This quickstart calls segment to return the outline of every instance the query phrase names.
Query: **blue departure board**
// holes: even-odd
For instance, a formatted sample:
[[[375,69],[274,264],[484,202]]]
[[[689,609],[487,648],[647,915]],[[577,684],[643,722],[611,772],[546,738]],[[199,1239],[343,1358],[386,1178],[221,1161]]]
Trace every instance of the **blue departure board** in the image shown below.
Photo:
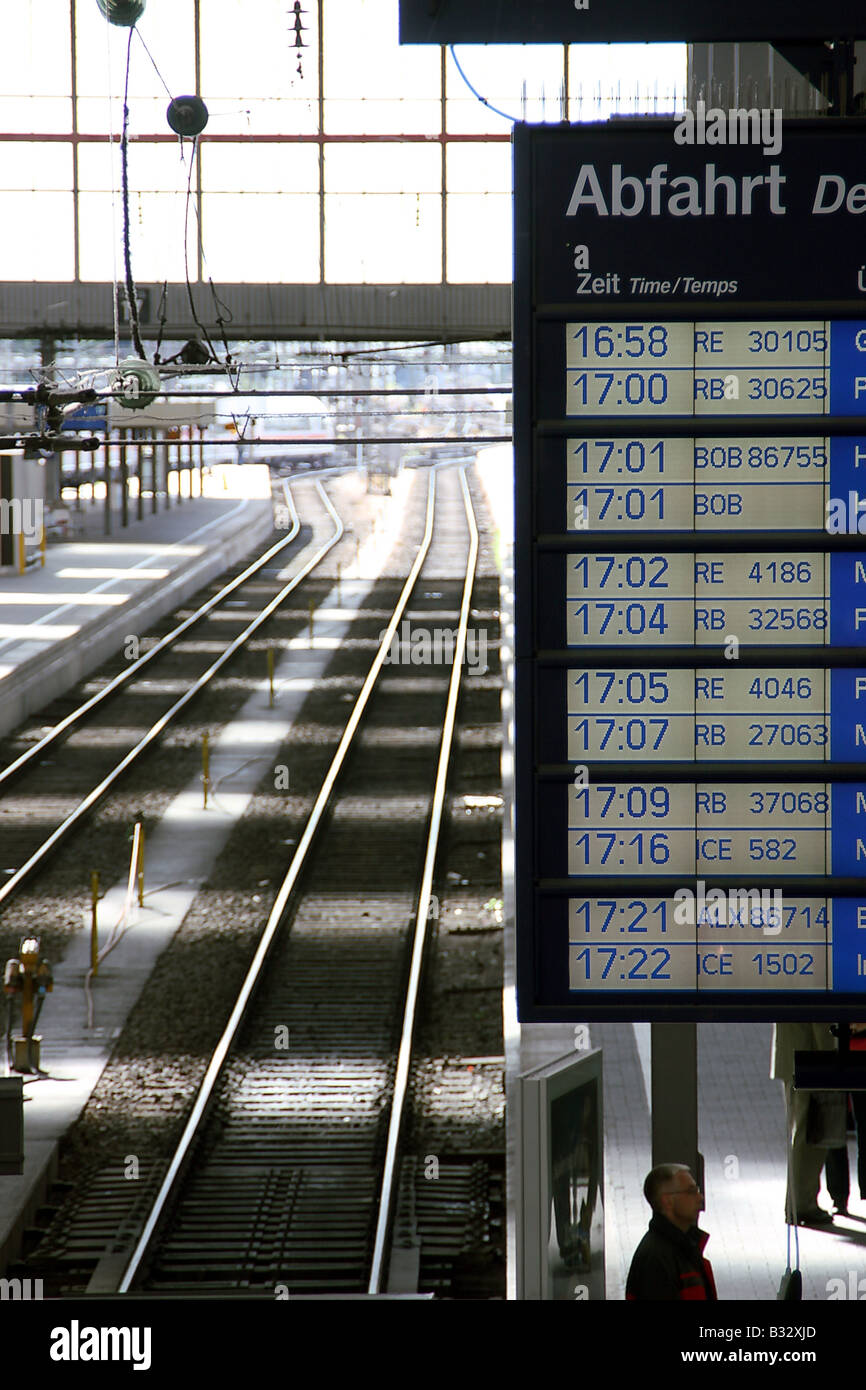
[[[856,195],[842,220],[829,220],[830,194],[853,185],[864,133],[861,124],[817,123],[787,122],[784,152],[769,169],[761,151],[687,150],[681,162],[661,125],[584,130],[519,127],[515,130],[516,835],[519,1014],[525,1020],[615,1018],[730,1019],[866,1017],[866,278]],[[714,182],[765,178],[770,190],[763,209],[728,206],[726,220],[686,224],[635,192],[617,224],[608,188],[704,180],[710,156]]]

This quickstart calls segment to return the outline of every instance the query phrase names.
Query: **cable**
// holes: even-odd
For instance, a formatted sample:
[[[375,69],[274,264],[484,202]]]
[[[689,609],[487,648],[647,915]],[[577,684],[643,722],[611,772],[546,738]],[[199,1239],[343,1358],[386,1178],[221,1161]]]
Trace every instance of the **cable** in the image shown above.
[[[117,251],[117,192],[115,181],[113,158],[112,140],[108,147],[111,185],[112,237],[112,278],[114,346],[115,352],[115,366],[119,367],[120,354],[119,349],[119,321]],[[112,64],[111,57],[110,24],[106,24],[107,81],[110,125],[112,132],[114,128],[114,97],[112,87]]]
[[[132,32],[136,33],[168,96],[170,101],[174,101],[174,96],[168,87],[162,74],[141,33],[140,33],[134,25]]]
[[[154,357],[154,364],[158,366],[162,364],[160,355],[165,328],[167,319],[166,307],[167,299],[167,281],[164,281],[159,306],[157,311],[159,322],[158,335]]]
[[[488,100],[479,93],[469,80],[460,64],[455,52],[453,45],[449,45],[449,51],[460,75],[466,85],[475,97],[486,107],[494,113],[502,117],[512,123],[515,123],[518,119],[506,113],[492,105]]]
[[[233,322],[233,316],[228,306],[218,296],[214,286],[212,277],[208,275],[208,281],[216,308],[215,320],[219,326],[226,354],[226,367],[230,369],[232,361],[232,354],[227,339],[225,321],[221,311],[228,315],[228,323]],[[203,247],[202,256],[206,263]]]
[[[189,212],[191,197],[191,183],[196,161],[197,137],[192,137],[192,150],[189,162],[185,207],[184,232],[184,266],[187,295],[192,316],[196,326],[204,336],[213,362],[218,362],[218,358],[212,342],[206,328],[201,324],[196,311],[190,279],[188,261],[188,244]],[[183,149],[181,140],[181,156],[183,159]]]
[[[194,303],[188,267],[188,226],[192,173],[197,151],[197,137],[193,137],[193,146],[187,183],[184,231],[184,258],[185,274],[188,298],[194,322],[203,335],[208,345],[213,362],[218,363],[218,357],[213,344],[207,331],[198,318]],[[175,99],[143,37],[139,32],[138,37],[171,103]],[[231,360],[231,354],[227,342],[223,319],[217,311],[216,321],[219,325],[226,351],[227,366]],[[209,276],[211,291],[218,310],[222,308],[232,321],[230,311],[217,297],[212,280]],[[183,163],[183,137],[180,136],[181,159]],[[198,227],[199,243],[202,244],[201,226]],[[198,224],[198,209],[196,205],[195,211]],[[165,319],[161,323],[161,334],[164,327]],[[165,304],[165,286],[162,303]],[[204,250],[202,245],[202,256],[205,261]]]
[[[132,26],[130,30],[128,42],[124,91],[123,122],[121,142],[121,171],[122,181],[124,258],[126,277],[126,290],[129,309],[131,330],[134,346],[140,359],[145,359],[145,353],[141,338],[140,331],[137,300],[131,265],[129,213],[128,160],[128,123],[129,119],[128,96],[132,39],[136,27]]]

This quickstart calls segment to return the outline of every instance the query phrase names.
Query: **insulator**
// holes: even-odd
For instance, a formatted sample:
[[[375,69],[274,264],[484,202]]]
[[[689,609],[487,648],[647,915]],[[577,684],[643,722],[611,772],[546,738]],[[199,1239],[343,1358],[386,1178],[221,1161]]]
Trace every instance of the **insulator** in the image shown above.
[[[128,409],[142,409],[151,403],[159,393],[161,382],[158,370],[150,363],[141,359],[131,358],[120,362],[117,371],[112,374],[111,387],[119,404]]]

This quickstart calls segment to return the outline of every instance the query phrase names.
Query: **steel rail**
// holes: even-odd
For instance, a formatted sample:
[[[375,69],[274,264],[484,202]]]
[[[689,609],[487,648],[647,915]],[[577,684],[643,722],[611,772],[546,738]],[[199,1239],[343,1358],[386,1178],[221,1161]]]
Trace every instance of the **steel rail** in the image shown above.
[[[156,740],[171,721],[210,681],[229,660],[270,617],[300,583],[343,536],[345,527],[321,485],[316,483],[328,511],[336,524],[334,535],[320,548],[290,581],[243,630],[193,684],[149,730],[98,785],[93,789],[0,889],[0,905],[7,900],[28,876],[49,856],[52,851],[96,805],[121,776]]]
[[[421,887],[415,922],[409,978],[405,995],[404,1012],[393,1091],[368,1291],[372,1295],[380,1294],[385,1272],[385,1257],[396,1183],[398,1148],[407,1096],[417,1004],[427,929],[431,893],[445,798],[447,778],[456,720],[456,711],[466,644],[470,603],[477,562],[479,536],[464,469],[460,469],[460,481],[470,536],[470,546],[466,572],[431,810]]]
[[[64,718],[36,743],[0,770],[0,788],[60,738],[65,733],[126,683],[139,675],[143,668],[222,602],[292,541],[300,531],[300,523],[290,490],[286,486],[285,495],[292,517],[292,525],[289,533],[208,600],[126,669],[113,678],[106,686]]]
[[[431,472],[429,478],[425,529],[419,549],[400,594],[378,650],[348,720],[284,879],[280,887],[255,953],[225,1029],[213,1053],[182,1135],[135,1249],[118,1286],[118,1293],[130,1291],[153,1239],[220,1077],[230,1049],[244,1017],[248,1004],[329,801],[335,784],[424,562],[432,539],[435,491],[435,474]]]

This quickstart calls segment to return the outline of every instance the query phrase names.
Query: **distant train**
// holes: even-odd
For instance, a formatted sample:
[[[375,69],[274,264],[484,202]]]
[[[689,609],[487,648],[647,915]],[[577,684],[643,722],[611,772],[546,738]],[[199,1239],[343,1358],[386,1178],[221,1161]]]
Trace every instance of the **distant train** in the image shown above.
[[[336,451],[334,418],[323,401],[315,396],[267,396],[251,397],[230,395],[214,401],[215,419],[209,431],[210,437],[217,438],[223,432],[227,438],[237,439],[235,462],[258,462],[295,467],[330,459]],[[255,444],[245,443],[246,439],[257,439]]]

